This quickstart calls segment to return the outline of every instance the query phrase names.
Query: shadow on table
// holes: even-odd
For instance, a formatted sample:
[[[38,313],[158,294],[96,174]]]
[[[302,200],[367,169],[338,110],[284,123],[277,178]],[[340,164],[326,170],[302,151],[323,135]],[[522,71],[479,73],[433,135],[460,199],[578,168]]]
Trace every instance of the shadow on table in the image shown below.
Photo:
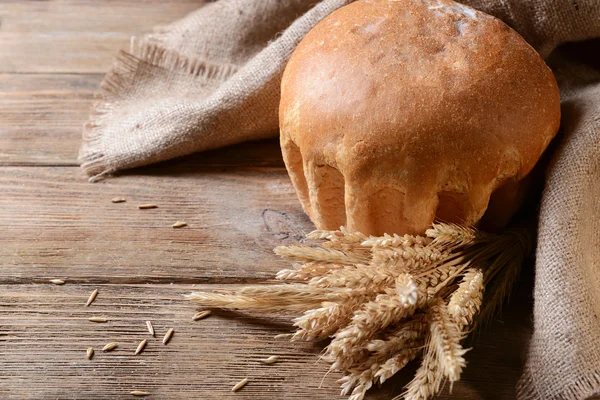
[[[217,149],[200,152],[158,163],[116,173],[116,175],[125,175],[168,176],[174,175],[180,177],[191,174],[200,174],[213,173],[243,169],[285,169],[278,138],[241,143]]]

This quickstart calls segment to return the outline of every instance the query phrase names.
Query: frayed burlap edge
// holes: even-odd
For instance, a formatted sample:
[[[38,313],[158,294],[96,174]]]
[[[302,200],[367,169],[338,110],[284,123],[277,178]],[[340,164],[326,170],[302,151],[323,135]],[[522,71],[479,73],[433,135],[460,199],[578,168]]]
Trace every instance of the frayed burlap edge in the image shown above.
[[[81,167],[89,177],[89,182],[96,182],[116,172],[105,154],[101,151],[105,133],[106,118],[110,118],[109,113],[122,96],[135,86],[136,73],[142,64],[149,65],[178,73],[185,73],[197,78],[215,81],[225,81],[238,71],[239,66],[228,64],[217,64],[198,59],[185,57],[176,52],[163,48],[152,40],[132,38],[130,52],[120,51],[100,85],[100,91],[95,94],[96,101],[94,103],[88,120],[83,126],[83,141],[78,158]]]
[[[574,382],[568,383],[562,391],[553,395],[552,397],[544,399],[547,400],[582,400],[598,394],[598,388],[600,385],[600,372],[594,371],[586,376],[580,378]],[[529,372],[525,371],[522,376],[517,387],[517,398],[520,400],[538,400],[544,398],[538,391],[532,378]]]

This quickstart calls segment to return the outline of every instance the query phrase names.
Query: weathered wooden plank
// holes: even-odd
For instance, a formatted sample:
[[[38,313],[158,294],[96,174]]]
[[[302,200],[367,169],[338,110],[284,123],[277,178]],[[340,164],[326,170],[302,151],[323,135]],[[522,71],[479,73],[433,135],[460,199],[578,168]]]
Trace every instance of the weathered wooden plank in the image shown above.
[[[338,399],[337,373],[326,374],[328,366],[317,359],[323,344],[290,343],[283,339],[273,339],[274,335],[290,331],[289,318],[218,312],[204,320],[193,322],[190,318],[197,310],[181,296],[195,289],[209,290],[224,289],[223,285],[197,286],[181,285],[75,285],[68,283],[64,286],[42,285],[0,285],[0,391],[3,399],[39,399],[72,398],[107,399],[128,398],[131,390],[145,390],[152,394],[149,398],[172,399]],[[527,318],[530,308],[513,301],[510,315],[479,337],[468,356],[469,364],[461,382],[455,384],[452,394],[446,393],[439,399],[514,399],[514,386],[518,375],[520,350],[530,331]],[[368,396],[366,400],[388,400],[401,391],[414,368]],[[263,365],[257,360],[273,354],[281,355],[282,361],[273,365]],[[230,393],[231,387],[245,376],[251,382],[237,394]],[[91,307],[83,306],[89,294],[95,287],[101,291]],[[166,347],[161,342],[161,338],[170,327],[175,328],[175,335]],[[133,356],[137,343],[146,338],[150,340],[142,355]],[[105,344],[114,341],[120,346],[110,354],[99,351]],[[109,323],[95,324],[87,321],[89,316],[107,316]],[[145,320],[152,320],[156,331],[155,339],[147,334]],[[85,359],[87,347],[94,347],[96,353],[92,360]]]
[[[90,111],[93,95],[102,79],[102,74],[72,75],[62,75],[0,74],[0,161],[1,165],[14,164],[37,164],[74,165],[77,160],[78,149],[80,145],[82,126]]]
[[[150,168],[95,184],[89,183],[77,167],[0,167],[0,282],[41,282],[53,277],[63,277],[82,282],[198,282],[207,280],[266,279],[287,264],[272,253],[273,246],[301,239],[304,232],[312,230],[313,226],[302,211],[285,170],[280,168],[201,168],[194,164],[175,163]],[[155,203],[159,208],[151,210],[138,210],[137,205],[143,203]],[[179,229],[170,227],[175,221],[185,221],[189,226]],[[127,198],[127,203],[114,204],[110,200],[117,196]]]
[[[262,282],[286,264],[271,253],[272,246],[300,239],[312,226],[302,213],[281,162],[277,141],[244,144],[169,162],[97,184],[89,184],[76,167],[16,168],[9,165],[75,165],[81,127],[86,119],[94,91],[118,48],[127,47],[130,35],[149,30],[154,24],[171,22],[202,5],[200,0],[165,2],[161,0],[53,0],[45,1],[5,0],[0,2],[0,166],[0,282],[0,396],[4,399],[92,398],[99,399],[129,398],[131,389],[148,390],[155,399],[337,399],[339,374],[326,375],[327,366],[317,361],[321,346],[274,340],[273,335],[290,330],[286,318],[258,319],[226,312],[195,323],[190,320],[196,309],[181,297],[197,282]],[[530,333],[531,285],[529,278],[514,298],[511,307],[475,343],[463,381],[440,399],[514,399],[514,387],[520,371],[519,357]],[[392,381],[366,399],[389,399],[400,392],[411,371]],[[141,356],[132,355],[137,343],[146,336],[144,321],[153,320],[157,333]],[[257,363],[258,359],[276,352],[284,361],[271,367]],[[246,375],[251,383],[236,395],[229,392],[232,385]],[[163,346],[159,339],[170,326],[177,330],[171,344]],[[121,345],[114,353],[101,353],[100,347],[113,339]],[[96,287],[101,293],[90,309],[83,306],[89,294]],[[91,315],[106,315],[111,322],[94,325],[86,320]],[[37,284],[58,276],[68,281],[64,286]],[[160,208],[153,210],[137,210],[137,203],[156,202]],[[85,359],[85,349],[92,345],[97,351],[93,361]],[[170,227],[177,220],[185,220],[190,226],[177,230]],[[118,195],[128,199],[128,203],[114,204],[109,200]],[[229,286],[217,283],[201,289],[221,289]]]
[[[87,120],[94,96],[103,75],[99,74],[0,74],[0,165],[76,165],[78,150],[81,143],[81,132],[83,123]],[[276,167],[282,167],[283,163],[277,139],[247,143],[187,157],[186,162],[201,165],[246,165]]]
[[[173,1],[151,0],[136,1],[126,0],[115,0],[108,2],[92,0],[65,0],[31,1],[16,0],[0,2],[0,72],[103,72],[110,66],[118,48],[128,48],[131,35],[150,31],[154,25],[170,23],[203,5],[203,0],[183,0]]]

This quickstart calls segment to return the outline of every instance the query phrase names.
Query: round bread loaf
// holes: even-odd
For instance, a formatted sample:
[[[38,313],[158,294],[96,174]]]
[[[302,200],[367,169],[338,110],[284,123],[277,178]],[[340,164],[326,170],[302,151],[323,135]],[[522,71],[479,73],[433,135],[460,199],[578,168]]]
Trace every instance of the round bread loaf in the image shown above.
[[[554,77],[537,52],[514,31],[498,19],[463,5],[448,0],[359,0],[332,13],[309,32],[294,52],[283,74],[280,109],[281,146],[286,166],[305,211],[319,229],[338,229],[341,225],[368,234],[399,233],[421,234],[436,220],[475,225],[486,215],[489,225],[505,225],[522,202],[526,178],[557,131],[560,118],[559,92]]]

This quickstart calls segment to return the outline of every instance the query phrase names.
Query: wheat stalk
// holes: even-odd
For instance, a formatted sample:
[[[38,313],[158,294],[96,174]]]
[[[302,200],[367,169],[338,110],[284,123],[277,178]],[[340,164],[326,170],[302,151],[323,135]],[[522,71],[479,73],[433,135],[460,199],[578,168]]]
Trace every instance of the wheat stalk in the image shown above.
[[[277,247],[274,252],[297,263],[293,268],[280,271],[275,278],[288,283],[273,285],[255,285],[229,291],[191,293],[187,297],[205,307],[251,310],[261,312],[288,311],[302,313],[292,321],[297,330],[290,335],[292,340],[319,340],[331,338],[321,358],[331,364],[331,369],[345,372],[340,381],[342,392],[352,400],[362,400],[374,383],[382,384],[423,351],[422,364],[403,394],[407,400],[425,400],[438,393],[444,380],[456,383],[466,365],[464,355],[468,351],[460,346],[465,335],[490,318],[506,299],[525,257],[531,250],[532,237],[522,230],[509,230],[500,234],[488,234],[470,227],[435,223],[425,236],[399,235],[368,236],[342,228],[332,231],[314,231],[307,235],[310,244]]]

